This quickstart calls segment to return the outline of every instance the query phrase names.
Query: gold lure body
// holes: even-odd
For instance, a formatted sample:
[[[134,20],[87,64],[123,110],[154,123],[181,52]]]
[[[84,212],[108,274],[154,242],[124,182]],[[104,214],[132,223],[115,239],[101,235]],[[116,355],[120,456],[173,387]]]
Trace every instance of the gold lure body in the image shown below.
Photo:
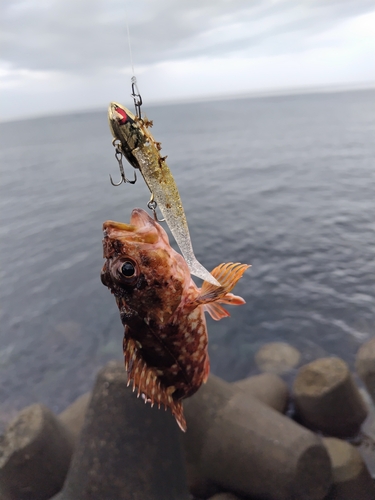
[[[165,220],[179,247],[192,275],[196,276],[216,286],[220,286],[219,282],[199,263],[194,254],[186,218],[177,186],[164,157],[160,155],[161,144],[155,141],[148,128],[152,126],[152,122],[137,117],[126,108],[117,103],[113,102],[109,106],[108,113],[109,125],[117,147],[135,169],[139,169],[151,193],[151,202],[155,201],[163,214]]]

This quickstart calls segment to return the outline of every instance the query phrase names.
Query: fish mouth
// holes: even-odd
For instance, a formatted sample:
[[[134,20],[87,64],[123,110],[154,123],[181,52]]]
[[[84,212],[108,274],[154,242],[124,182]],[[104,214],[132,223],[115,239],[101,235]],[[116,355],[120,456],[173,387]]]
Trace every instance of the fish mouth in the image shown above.
[[[147,212],[146,213],[143,209],[137,208],[136,208],[132,210],[130,221],[130,224],[135,227],[140,228],[145,226],[154,225],[154,221]]]
[[[135,208],[132,212],[130,220],[130,224],[109,220],[103,223],[103,232],[105,238],[116,239],[123,241],[129,241],[151,243],[157,243],[159,236],[155,221],[143,210],[139,208]]]
[[[107,231],[107,232],[112,230],[114,231],[118,231],[122,232],[124,231],[128,232],[132,232],[136,231],[137,228],[133,225],[114,221],[109,220],[103,223],[103,231]]]
[[[110,220],[104,222],[103,226],[103,230],[110,230],[124,232],[134,232],[143,227],[151,225],[154,226],[154,221],[142,208],[136,208],[132,210],[129,225],[128,223],[118,222]]]

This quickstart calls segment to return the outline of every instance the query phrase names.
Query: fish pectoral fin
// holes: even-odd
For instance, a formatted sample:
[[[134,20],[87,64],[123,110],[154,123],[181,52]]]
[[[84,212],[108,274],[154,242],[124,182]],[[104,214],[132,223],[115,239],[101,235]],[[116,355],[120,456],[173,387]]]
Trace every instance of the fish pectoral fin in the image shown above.
[[[203,305],[204,311],[208,312],[213,319],[217,321],[225,317],[229,317],[230,315],[226,309],[219,304],[221,303],[231,305],[242,305],[246,303],[244,299],[231,293],[227,293],[223,298],[219,299],[215,302],[211,302]]]
[[[237,305],[234,298],[232,294],[228,297],[229,293],[235,286],[244,273],[250,266],[246,264],[236,263],[223,263],[216,267],[211,273],[220,283],[221,287],[217,287],[204,280],[201,290],[201,293],[197,300],[198,300],[200,304],[206,304],[212,302],[220,302]]]
[[[246,303],[244,299],[242,297],[235,295],[231,293],[227,293],[223,298],[218,301],[221,303],[231,305],[242,305]]]
[[[230,315],[228,311],[218,303],[216,302],[210,302],[212,303],[205,304],[203,305],[204,311],[208,312],[212,318],[216,321],[218,321],[223,318],[225,317],[229,317]]]

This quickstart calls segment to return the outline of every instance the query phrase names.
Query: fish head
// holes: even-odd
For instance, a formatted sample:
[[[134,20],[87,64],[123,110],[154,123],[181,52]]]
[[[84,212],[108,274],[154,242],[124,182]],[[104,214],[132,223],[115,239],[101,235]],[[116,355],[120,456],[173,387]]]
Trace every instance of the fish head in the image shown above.
[[[115,296],[122,316],[123,322],[129,324],[132,318],[140,318],[147,324],[161,325],[167,322],[180,303],[185,289],[189,286],[191,279],[189,270],[184,258],[170,247],[168,236],[164,229],[142,209],[133,209],[129,224],[107,221],[103,225],[104,236],[103,243],[103,255],[106,260],[101,273],[101,279],[103,284],[108,287]]]
[[[108,109],[108,115],[109,127],[114,138],[121,142],[121,150],[131,165],[135,168],[139,168],[138,162],[132,153],[134,149],[141,147],[147,140],[141,128],[137,122],[137,117],[128,109],[120,104],[115,102],[111,102]]]

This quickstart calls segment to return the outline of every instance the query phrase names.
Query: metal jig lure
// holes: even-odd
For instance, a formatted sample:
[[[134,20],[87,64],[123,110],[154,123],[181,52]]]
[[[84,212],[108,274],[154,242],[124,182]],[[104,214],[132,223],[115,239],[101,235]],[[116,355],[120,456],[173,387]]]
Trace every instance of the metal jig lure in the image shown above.
[[[128,161],[135,169],[139,169],[151,193],[151,197],[148,206],[153,212],[157,221],[156,207],[159,207],[187,263],[192,274],[216,286],[220,286],[219,282],[199,263],[194,254],[186,218],[178,189],[171,172],[166,162],[166,157],[160,156],[161,144],[155,141],[149,130],[152,125],[151,121],[141,117],[141,110],[142,100],[137,86],[135,77],[132,77],[132,94],[136,111],[135,115],[126,108],[115,102],[111,103],[108,110],[109,125],[114,139],[115,155],[119,165],[121,177],[120,182],[114,183],[111,177],[111,183],[117,186],[123,183],[136,183],[136,174],[133,181],[126,178],[122,162],[122,156],[125,156]]]

